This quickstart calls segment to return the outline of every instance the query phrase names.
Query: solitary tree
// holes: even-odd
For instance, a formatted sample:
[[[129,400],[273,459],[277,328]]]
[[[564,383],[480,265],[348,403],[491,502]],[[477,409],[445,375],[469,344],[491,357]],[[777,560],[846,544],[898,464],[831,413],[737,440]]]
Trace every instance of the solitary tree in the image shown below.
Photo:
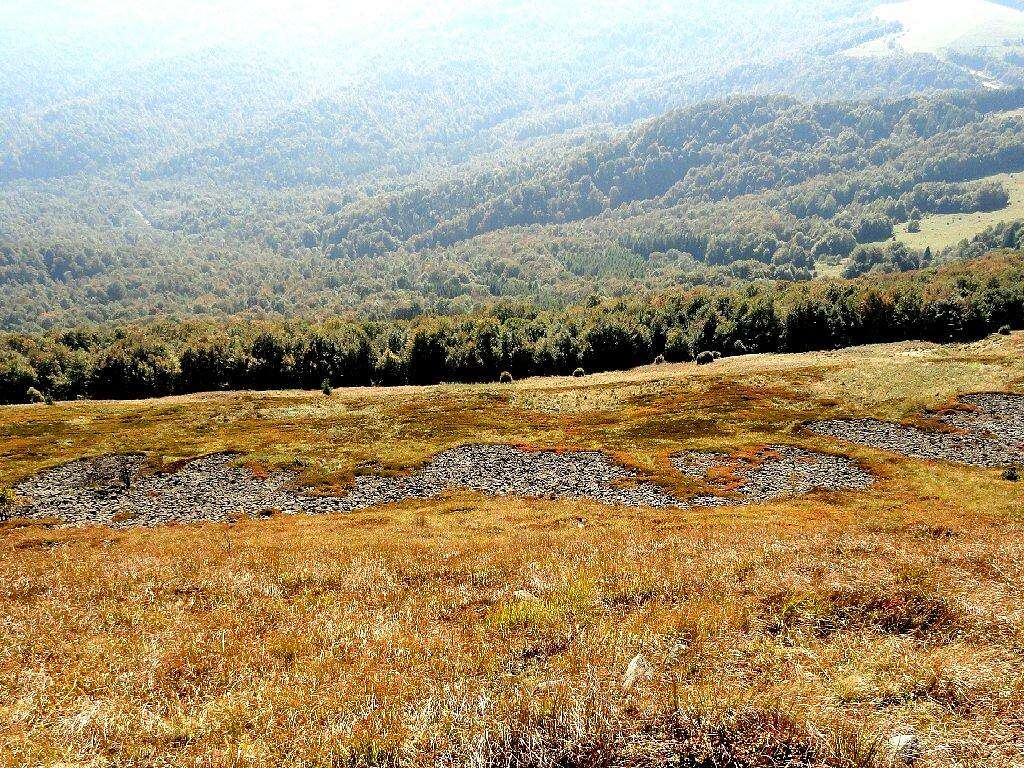
[[[5,522],[10,519],[14,505],[15,496],[11,488],[0,488],[0,522]]]

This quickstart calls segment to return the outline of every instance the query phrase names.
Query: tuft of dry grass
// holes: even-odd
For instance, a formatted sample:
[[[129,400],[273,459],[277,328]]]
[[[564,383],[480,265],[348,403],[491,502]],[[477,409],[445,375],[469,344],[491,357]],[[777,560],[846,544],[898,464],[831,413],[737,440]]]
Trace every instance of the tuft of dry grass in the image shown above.
[[[805,592],[782,592],[770,595],[765,601],[769,629],[780,632],[806,628],[823,637],[845,630],[869,629],[896,635],[910,635],[922,638],[969,628],[961,610],[935,589],[920,583],[874,583],[861,587],[845,587]]]
[[[813,766],[871,768],[890,764],[889,737],[911,733],[919,740],[920,766],[1021,766],[1024,737],[1024,514],[1024,491],[994,471],[932,463],[842,446],[881,477],[870,493],[817,495],[741,509],[623,510],[567,501],[495,499],[464,492],[341,516],[289,517],[139,530],[71,529],[12,521],[0,525],[0,764],[15,766],[551,766]],[[971,390],[1013,389],[1023,380],[1019,338],[1015,336],[961,346],[894,345],[815,355],[735,359],[707,368],[665,365],[615,375],[493,386],[336,392],[330,400],[303,393],[233,393],[134,403],[80,403],[0,409],[0,476],[7,483],[49,464],[88,454],[143,449],[162,463],[230,447],[258,467],[298,466],[323,487],[342,484],[372,461],[399,472],[458,442],[488,440],[548,448],[600,448],[665,483],[674,481],[666,457],[681,448],[741,452],[778,442],[834,452],[841,446],[800,430],[807,419],[851,415],[906,418]],[[561,409],[573,387],[590,393],[591,410]]]

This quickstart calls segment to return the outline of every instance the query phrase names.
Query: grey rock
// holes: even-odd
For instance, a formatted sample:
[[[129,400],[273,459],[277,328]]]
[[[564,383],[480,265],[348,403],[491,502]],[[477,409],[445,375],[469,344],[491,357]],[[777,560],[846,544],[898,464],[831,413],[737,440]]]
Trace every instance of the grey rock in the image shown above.
[[[913,765],[921,758],[921,748],[919,739],[914,734],[899,734],[892,736],[889,741],[890,754],[894,765]]]
[[[733,497],[718,495],[696,497],[690,501],[695,506],[715,507],[764,502],[819,491],[862,490],[871,486],[875,479],[849,458],[808,451],[790,446],[769,446],[759,451],[754,460],[702,452],[687,452],[674,455],[671,459],[673,466],[690,476],[706,479],[712,469],[719,467],[728,469],[738,484],[730,491]]]
[[[716,454],[677,454],[671,461],[681,471],[706,475],[715,466],[728,465],[743,482],[734,492],[680,499],[626,467],[612,463],[602,452],[532,451],[506,445],[466,445],[439,453],[424,467],[406,476],[358,475],[350,491],[338,496],[317,496],[294,488],[295,475],[286,471],[261,478],[245,467],[235,466],[236,454],[220,454],[196,458],[170,473],[146,473],[144,456],[137,454],[79,460],[44,471],[14,487],[18,496],[28,500],[15,511],[22,517],[53,518],[72,525],[146,526],[177,522],[226,521],[238,515],[260,518],[279,513],[329,514],[350,512],[412,499],[432,498],[459,487],[489,495],[549,499],[587,500],[611,506],[659,508],[710,507],[751,503],[823,489],[859,489],[870,485],[873,478],[848,459],[782,446],[765,448],[756,461],[743,461]]]
[[[912,426],[871,419],[828,420],[809,424],[807,428],[814,433],[910,457],[945,461],[979,467],[1006,467],[1024,462],[1024,396],[1008,393],[981,393],[961,397],[960,402],[966,408],[943,413],[937,419],[952,431],[931,431]]]

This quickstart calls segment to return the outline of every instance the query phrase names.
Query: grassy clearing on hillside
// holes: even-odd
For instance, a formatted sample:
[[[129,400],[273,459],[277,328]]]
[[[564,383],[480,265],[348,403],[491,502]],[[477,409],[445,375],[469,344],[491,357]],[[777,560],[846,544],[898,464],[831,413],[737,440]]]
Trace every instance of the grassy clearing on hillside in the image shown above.
[[[8,524],[0,532],[0,754],[9,765],[345,766],[356,765],[604,766],[659,765],[673,755],[681,766],[884,766],[890,735],[916,733],[922,766],[1020,766],[1024,731],[1024,613],[1019,598],[1024,578],[1024,489],[993,471],[912,460],[805,434],[799,426],[808,419],[847,416],[911,419],[966,392],[1024,388],[1024,338],[1016,334],[965,345],[898,344],[819,354],[733,358],[706,367],[666,365],[574,379],[536,379],[513,384],[303,393],[227,393],[138,402],[88,402],[0,408],[0,484],[69,458],[126,450],[149,450],[157,463],[232,447],[257,466],[301,466],[308,481],[342,485],[374,460],[395,471],[422,463],[438,450],[464,442],[512,442],[543,448],[602,448],[670,486],[669,453],[683,449],[745,450],[776,442],[851,454],[881,477],[870,493],[826,494],[742,509],[621,511],[585,503],[487,498],[467,493],[344,515],[116,531]]]
[[[898,225],[895,229],[895,238],[902,242],[910,248],[922,251],[929,246],[936,255],[947,247],[954,246],[998,223],[1024,219],[1024,172],[991,176],[980,181],[1002,181],[1011,197],[1007,207],[997,211],[962,214],[937,214],[927,216],[921,220],[921,231],[917,233],[908,233],[906,223]]]
[[[904,0],[880,4],[871,13],[881,21],[899,24],[899,31],[868,41],[850,50],[851,54],[857,56],[878,56],[891,55],[895,50],[910,53],[931,53],[940,56],[952,49],[972,50],[981,47],[993,47],[1013,41],[1024,32],[1024,14],[1011,3],[986,0]]]

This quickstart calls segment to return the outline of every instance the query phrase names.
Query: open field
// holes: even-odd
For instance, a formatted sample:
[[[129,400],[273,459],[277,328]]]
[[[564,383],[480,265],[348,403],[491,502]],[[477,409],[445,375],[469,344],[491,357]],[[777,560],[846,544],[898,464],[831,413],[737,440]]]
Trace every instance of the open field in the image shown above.
[[[808,433],[809,420],[863,417],[920,423],[923,412],[977,391],[1024,391],[1024,337],[1014,334],[962,345],[900,344],[804,355],[739,357],[706,366],[662,365],[577,379],[538,379],[502,385],[264,393],[224,393],[135,402],[80,402],[0,408],[0,485],[12,485],[39,470],[85,456],[139,451],[155,469],[206,454],[234,449],[259,473],[290,469],[297,483],[336,493],[362,474],[399,474],[428,463],[440,451],[471,443],[515,444],[533,449],[601,450],[642,478],[681,494],[695,488],[669,461],[681,449],[751,456],[767,444],[847,455],[877,478],[870,490],[821,493],[739,507],[664,509],[606,507],[586,500],[494,498],[465,490],[341,515],[276,515],[267,519],[128,529],[70,528],[14,519],[0,527],[0,756],[9,765],[138,766],[328,766],[373,765],[585,766],[728,766],[821,765],[1024,766],[1024,506],[1024,488],[997,469],[913,459]]]
[[[911,248],[922,251],[929,246],[934,253],[939,253],[945,248],[959,244],[962,240],[971,238],[989,227],[999,223],[1024,219],[1024,173],[1011,173],[989,177],[981,181],[1002,181],[1011,197],[1007,207],[997,211],[962,214],[939,214],[927,216],[921,220],[921,231],[917,233],[908,233],[906,223],[898,225],[895,230],[895,238]]]
[[[897,32],[869,41],[851,49],[850,54],[858,56],[879,56],[898,50],[913,53],[928,53],[941,54],[949,50],[977,45],[992,45],[1012,38],[1024,31],[1024,13],[1003,3],[986,0],[903,0],[899,2],[879,4],[872,14],[881,21],[898,23],[900,28]]]

